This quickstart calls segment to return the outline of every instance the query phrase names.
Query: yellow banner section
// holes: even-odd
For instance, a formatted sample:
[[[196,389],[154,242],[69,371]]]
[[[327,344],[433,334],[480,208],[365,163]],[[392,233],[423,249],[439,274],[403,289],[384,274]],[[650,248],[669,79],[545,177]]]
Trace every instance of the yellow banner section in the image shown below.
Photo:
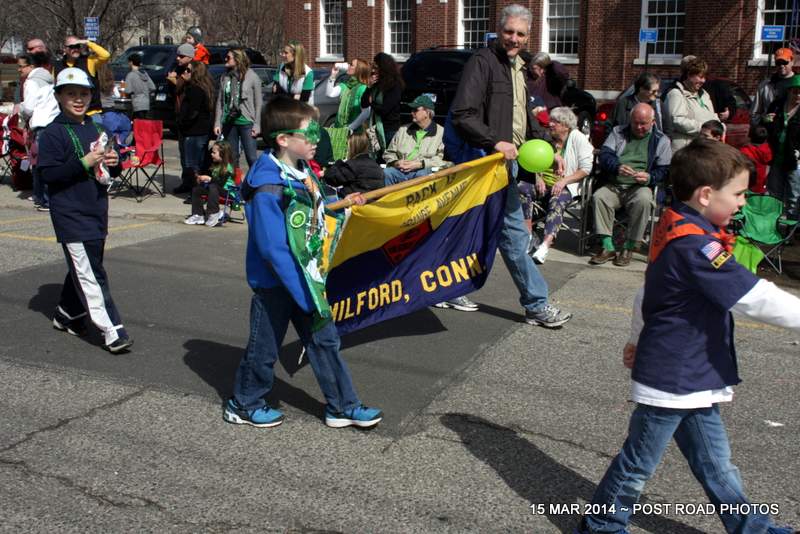
[[[466,164],[467,168],[461,171],[390,193],[369,204],[352,207],[351,214],[336,250],[332,268],[349,259],[382,246],[388,241],[429,219],[434,231],[446,217],[459,215],[474,207],[482,205],[488,196],[506,187],[509,181],[504,160],[493,159],[488,161],[475,160],[475,166]]]

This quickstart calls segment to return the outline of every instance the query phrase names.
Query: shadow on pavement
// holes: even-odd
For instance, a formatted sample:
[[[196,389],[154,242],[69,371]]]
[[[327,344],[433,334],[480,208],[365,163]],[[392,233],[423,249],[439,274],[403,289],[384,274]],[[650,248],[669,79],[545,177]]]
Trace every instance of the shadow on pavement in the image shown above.
[[[187,351],[184,357],[184,361],[187,366],[216,390],[220,400],[225,400],[231,396],[237,369],[245,348],[239,346],[233,346],[208,340],[192,339],[185,342],[184,346]],[[295,387],[275,376],[272,392],[266,397],[271,406],[278,407],[281,402],[306,413],[321,418],[324,411],[324,405],[303,390]]]
[[[581,517],[577,515],[550,514],[549,506],[576,503],[580,500],[590,502],[596,488],[592,482],[556,461],[511,429],[473,415],[460,413],[450,413],[440,417],[441,424],[457,433],[465,446],[475,457],[495,470],[510,488],[530,504],[544,504],[547,519],[561,532],[571,533]],[[631,522],[650,532],[677,534],[703,534],[700,530],[661,516],[636,516]]]
[[[37,294],[30,298],[28,305],[29,310],[42,314],[49,324],[51,323],[55,309],[59,302],[62,288],[62,284],[44,284],[39,287]],[[99,330],[91,325],[91,321],[86,323],[90,326],[88,333],[85,337],[77,338],[90,345],[103,348],[104,344],[104,339]]]

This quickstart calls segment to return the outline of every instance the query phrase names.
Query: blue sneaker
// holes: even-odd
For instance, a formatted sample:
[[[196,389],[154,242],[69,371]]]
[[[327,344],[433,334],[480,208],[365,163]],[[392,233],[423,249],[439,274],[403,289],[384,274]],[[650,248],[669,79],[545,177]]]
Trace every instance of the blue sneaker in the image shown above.
[[[375,408],[371,408],[361,405],[354,408],[337,413],[332,410],[329,405],[326,405],[325,412],[325,422],[328,427],[337,428],[341,428],[349,426],[355,426],[363,428],[368,428],[376,425],[383,419],[383,414],[381,410]]]
[[[227,401],[223,414],[223,419],[227,422],[234,424],[245,424],[261,428],[266,428],[278,426],[284,421],[284,415],[278,410],[271,408],[266,404],[259,408],[252,410],[244,410],[235,399],[232,398]]]

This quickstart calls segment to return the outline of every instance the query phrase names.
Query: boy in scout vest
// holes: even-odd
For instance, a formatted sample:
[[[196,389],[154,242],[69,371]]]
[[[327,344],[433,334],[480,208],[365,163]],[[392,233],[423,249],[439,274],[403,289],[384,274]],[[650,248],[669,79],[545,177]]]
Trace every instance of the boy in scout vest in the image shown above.
[[[733,238],[724,231],[732,216],[744,205],[751,165],[736,149],[715,141],[699,138],[673,156],[670,173],[676,202],[662,215],[656,230],[643,290],[638,293],[634,306],[631,337],[622,354],[625,365],[632,369],[632,399],[637,404],[630,421],[628,437],[600,483],[592,500],[592,509],[600,512],[585,516],[576,531],[582,534],[624,532],[645,484],[657,467],[668,444],[674,439],[709,498],[727,533],[754,532],[776,534],[793,533],[795,529],[775,527],[768,516],[748,502],[737,467],[732,464],[728,437],[720,415],[719,403],[732,401],[732,386],[740,382],[734,346],[732,311],[763,322],[800,331],[800,300],[758,277],[736,262],[731,252]]]

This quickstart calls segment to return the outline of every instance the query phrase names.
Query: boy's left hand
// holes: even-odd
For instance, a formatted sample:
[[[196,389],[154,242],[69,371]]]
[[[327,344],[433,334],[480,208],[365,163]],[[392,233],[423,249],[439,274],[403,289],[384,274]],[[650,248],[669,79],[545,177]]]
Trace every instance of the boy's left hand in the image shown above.
[[[627,343],[623,349],[623,363],[626,368],[632,369],[635,361],[636,345],[629,343]]]
[[[360,206],[366,204],[366,200],[361,192],[355,192],[346,196],[345,199],[349,200],[352,204]]]

